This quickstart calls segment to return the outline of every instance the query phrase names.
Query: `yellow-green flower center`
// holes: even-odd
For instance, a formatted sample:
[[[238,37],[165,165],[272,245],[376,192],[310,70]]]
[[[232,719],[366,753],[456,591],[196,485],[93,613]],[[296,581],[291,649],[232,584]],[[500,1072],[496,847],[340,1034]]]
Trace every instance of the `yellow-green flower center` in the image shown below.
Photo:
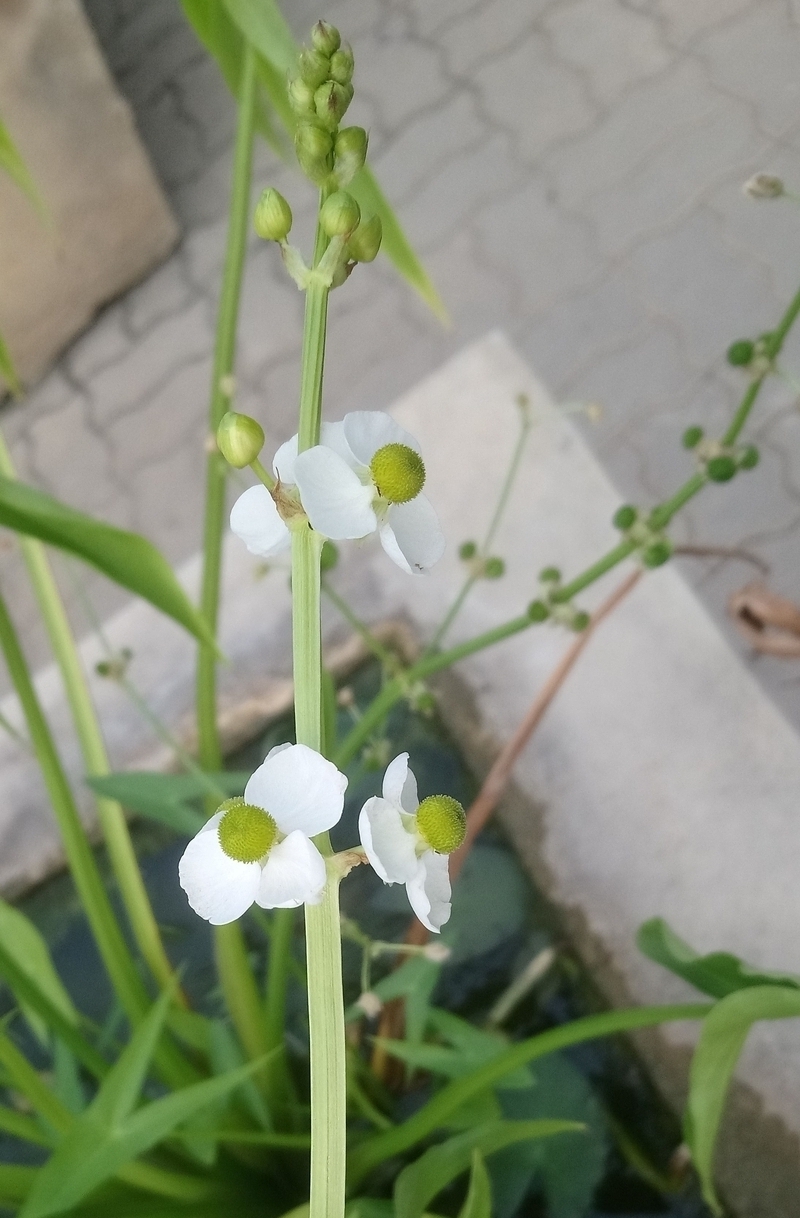
[[[416,815],[418,831],[433,850],[441,854],[449,854],[458,848],[464,841],[466,832],[466,815],[463,807],[458,801],[446,795],[434,795],[423,800],[418,807]]]
[[[400,443],[390,443],[377,450],[369,464],[373,480],[380,495],[391,503],[406,503],[415,498],[421,491],[425,481],[425,468],[421,457],[412,448]]]
[[[275,842],[277,834],[277,826],[272,816],[267,812],[259,807],[247,804],[240,798],[233,798],[222,804],[219,810],[225,812],[217,829],[221,848],[226,855],[234,860],[246,863],[256,862],[268,854]]]

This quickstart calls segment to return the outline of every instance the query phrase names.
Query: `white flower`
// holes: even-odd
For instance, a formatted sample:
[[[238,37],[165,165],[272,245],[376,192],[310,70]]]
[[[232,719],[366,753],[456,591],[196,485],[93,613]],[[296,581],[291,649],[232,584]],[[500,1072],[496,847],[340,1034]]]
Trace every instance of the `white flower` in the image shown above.
[[[438,932],[451,915],[451,893],[447,856],[463,842],[465,831],[465,814],[460,804],[449,796],[434,795],[419,803],[415,776],[408,766],[408,753],[402,753],[392,761],[385,772],[381,797],[373,797],[364,804],[359,817],[359,831],[362,845],[373,868],[385,883],[404,883],[410,903],[419,920],[431,931]]]
[[[322,444],[301,453],[294,461],[293,475],[310,522],[317,531],[334,540],[361,538],[377,530],[384,550],[395,563],[408,573],[424,573],[441,557],[446,545],[435,513],[426,497],[420,493],[426,475],[416,440],[384,412],[350,412],[341,423],[328,425],[322,436]]]
[[[235,921],[255,902],[263,908],[289,908],[319,901],[326,881],[325,861],[310,838],[331,828],[341,817],[347,780],[332,763],[307,746],[286,744],[275,747],[248,781],[243,798],[228,800],[188,844],[179,864],[179,880],[194,911],[214,925]]]

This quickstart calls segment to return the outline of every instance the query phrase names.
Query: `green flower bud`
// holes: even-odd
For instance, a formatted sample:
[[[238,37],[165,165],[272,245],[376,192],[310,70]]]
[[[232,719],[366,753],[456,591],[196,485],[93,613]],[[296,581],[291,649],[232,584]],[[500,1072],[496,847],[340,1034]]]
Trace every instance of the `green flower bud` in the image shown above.
[[[754,343],[750,340],[738,340],[731,344],[727,351],[727,361],[731,366],[742,367],[747,366],[752,361],[755,351]]]
[[[700,442],[703,438],[704,432],[701,427],[694,425],[685,430],[682,437],[682,443],[684,448],[688,450],[694,449]]]
[[[367,263],[373,261],[379,252],[382,240],[382,223],[379,215],[375,215],[360,224],[348,241],[348,254],[354,261]]]
[[[726,482],[733,478],[737,471],[737,467],[736,463],[732,457],[728,455],[721,455],[710,458],[706,467],[709,478],[716,482]]]
[[[314,94],[316,90],[301,77],[295,77],[288,82],[288,93],[290,104],[295,114],[302,117],[315,115]]]
[[[344,186],[348,184],[365,164],[368,144],[367,132],[361,127],[354,126],[341,129],[336,136],[334,148],[336,173],[339,186]]]
[[[319,120],[327,130],[334,132],[338,127],[352,99],[353,93],[352,87],[348,85],[341,85],[334,81],[327,81],[317,88],[314,95],[314,101],[316,113]]]
[[[246,804],[241,797],[226,800],[219,808],[224,814],[218,826],[217,831],[221,848],[228,857],[244,863],[256,862],[265,857],[275,843],[277,832],[276,822],[268,812],[256,806]]]
[[[466,814],[461,804],[456,800],[446,795],[433,795],[420,802],[416,815],[417,829],[428,845],[436,852],[442,854],[450,854],[462,844],[466,835]]]
[[[300,76],[304,82],[315,89],[324,83],[329,77],[330,63],[329,57],[315,47],[309,48],[304,47],[300,52],[298,64]]]
[[[331,55],[330,66],[330,78],[341,85],[349,85],[352,79],[354,68],[354,58],[352,49],[348,43],[344,43],[336,52]]]
[[[746,194],[755,199],[767,199],[779,197],[785,193],[785,188],[781,179],[775,176],[764,173],[759,173],[752,177],[744,184],[743,189]]]
[[[331,135],[320,127],[316,123],[302,123],[298,126],[295,136],[295,146],[297,158],[304,173],[312,182],[320,184],[328,178],[333,169],[333,141]]]
[[[259,455],[265,442],[265,434],[259,423],[251,417],[233,412],[226,412],[217,429],[217,446],[227,462],[235,468],[243,468],[250,465]]]
[[[631,505],[627,504],[621,506],[616,512],[612,518],[612,522],[615,527],[621,530],[627,530],[636,522],[637,516],[637,509]]]
[[[329,540],[325,540],[321,551],[320,566],[322,572],[326,572],[335,568],[338,562],[339,555],[338,550],[334,543]]]
[[[477,546],[474,541],[465,541],[459,548],[459,558],[463,561],[469,561],[476,556]]]
[[[264,240],[283,241],[291,230],[293,219],[291,209],[285,198],[276,189],[270,188],[262,193],[256,208],[254,216],[254,225],[256,233]]]
[[[320,211],[319,220],[324,232],[330,237],[339,236],[344,236],[352,232],[358,226],[360,218],[360,208],[355,199],[345,191],[336,191],[326,199]]]
[[[558,583],[561,579],[561,571],[557,568],[553,566],[542,569],[540,573],[539,578],[541,582],[548,583]]]
[[[651,568],[655,568],[667,562],[672,554],[672,546],[668,539],[663,538],[655,541],[644,548],[641,555],[641,560],[644,566]]]
[[[379,494],[391,503],[405,503],[414,499],[421,492],[425,479],[425,468],[421,456],[412,449],[401,443],[394,442],[384,446],[375,453],[370,463],[370,471]]]
[[[491,580],[500,578],[505,574],[505,562],[501,557],[488,557],[484,564],[484,577]]]
[[[752,469],[758,464],[760,457],[759,450],[753,446],[746,446],[739,455],[738,460],[739,468],[747,470]]]
[[[311,30],[311,40],[313,48],[324,55],[330,56],[340,48],[341,38],[338,29],[323,20],[319,20]]]
[[[550,611],[543,601],[539,600],[534,600],[529,604],[527,612],[530,621],[536,623],[540,623],[544,621],[549,617]]]
[[[574,615],[570,624],[572,630],[576,632],[582,632],[590,625],[590,615],[584,611],[577,611]]]

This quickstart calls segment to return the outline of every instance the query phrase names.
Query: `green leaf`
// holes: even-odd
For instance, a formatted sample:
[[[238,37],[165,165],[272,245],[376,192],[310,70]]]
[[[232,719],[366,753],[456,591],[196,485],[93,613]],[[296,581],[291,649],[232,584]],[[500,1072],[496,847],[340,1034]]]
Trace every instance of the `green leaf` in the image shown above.
[[[4,170],[28,197],[33,204],[41,214],[45,213],[44,205],[37,187],[24,161],[5,124],[0,119],[0,169]]]
[[[30,1191],[37,1177],[39,1169],[26,1166],[20,1166],[5,1164],[0,1164],[0,1204],[6,1203],[16,1208],[15,1203],[23,1201]]]
[[[263,58],[284,77],[297,65],[298,49],[290,29],[275,0],[224,0],[224,7],[244,37],[248,39]]]
[[[800,989],[767,985],[739,990],[722,999],[705,1019],[690,1068],[690,1089],[685,1121],[685,1136],[701,1181],[704,1198],[716,1215],[722,1213],[713,1182],[713,1154],[718,1130],[731,1077],[752,1024],[760,1019],[780,1019],[800,1016]]]
[[[429,1149],[417,1160],[401,1172],[395,1184],[394,1195],[396,1218],[420,1218],[429,1202],[450,1183],[470,1167],[473,1149],[478,1148],[483,1154],[488,1155],[516,1142],[553,1136],[560,1133],[579,1131],[582,1127],[574,1122],[553,1120],[515,1122],[499,1121],[467,1131]]]
[[[83,514],[14,479],[0,476],[0,525],[56,546],[82,558],[120,585],[142,597],[183,626],[196,637],[206,642],[214,642],[205,622],[192,604],[163,555],[148,541],[140,535],[120,529]]]
[[[41,1042],[46,1043],[48,1039],[48,1026],[36,1004],[28,1003],[27,996],[32,986],[38,989],[49,1005],[57,1010],[66,1022],[74,1027],[78,1026],[79,1016],[53,965],[47,945],[37,928],[23,913],[0,899],[0,974],[15,993],[26,1019]],[[3,961],[10,959],[15,966],[9,971],[16,977],[21,970],[30,984],[22,987],[22,992],[17,992],[9,975],[3,970]]]
[[[250,774],[242,772],[209,773],[202,778],[198,775],[186,774],[177,775],[146,771],[117,772],[103,777],[86,777],[86,783],[99,794],[118,801],[127,809],[163,824],[177,833],[193,836],[207,821],[208,817],[192,806],[192,802],[208,794],[211,783],[218,788],[222,796],[242,794]]]
[[[495,845],[479,844],[470,853],[454,890],[452,915],[441,936],[452,952],[448,964],[459,963],[491,951],[499,944],[520,930],[528,916],[529,894],[527,882],[514,857],[506,850]]]
[[[476,1148],[472,1153],[471,1172],[469,1190],[464,1204],[459,1214],[459,1218],[492,1218],[492,1195],[490,1178],[480,1151]]]
[[[743,988],[768,985],[800,988],[800,977],[754,968],[730,953],[720,951],[701,956],[676,934],[662,918],[653,918],[642,924],[637,935],[637,945],[644,955],[677,975],[699,990],[716,998],[722,998]]]
[[[9,349],[1,333],[0,336],[0,376],[5,382],[11,393],[16,397],[22,397],[22,387]]]

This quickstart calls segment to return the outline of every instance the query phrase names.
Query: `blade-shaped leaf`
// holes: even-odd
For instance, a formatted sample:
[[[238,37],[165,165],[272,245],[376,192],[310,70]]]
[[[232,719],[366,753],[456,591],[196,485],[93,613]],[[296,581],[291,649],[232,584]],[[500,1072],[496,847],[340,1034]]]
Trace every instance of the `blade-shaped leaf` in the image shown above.
[[[0,1164],[0,1203],[10,1203],[15,1209],[15,1204],[25,1199],[32,1187],[40,1169],[31,1167],[6,1164]]]
[[[583,1127],[576,1122],[555,1120],[499,1121],[467,1131],[429,1149],[417,1160],[401,1172],[396,1181],[394,1192],[396,1218],[420,1218],[429,1202],[450,1183],[469,1168],[473,1150],[477,1147],[485,1156],[514,1143],[552,1136],[560,1133],[580,1131]]]
[[[144,537],[112,526],[70,508],[47,495],[11,478],[0,476],[0,524],[65,550],[87,561],[117,583],[145,599],[178,622],[199,639],[213,643],[204,620],[192,604],[163,555]]]
[[[477,1148],[472,1151],[471,1172],[469,1190],[464,1204],[459,1214],[459,1218],[492,1218],[492,1199],[490,1178],[481,1152]]]
[[[292,34],[275,0],[223,0],[229,15],[243,35],[249,40],[263,58],[269,63],[284,77],[296,66],[298,50]]]
[[[158,998],[107,1075],[87,1112],[97,1123],[110,1127],[116,1127],[131,1113],[138,1098],[165,1022],[173,996],[170,991],[165,991]]]
[[[38,988],[52,1006],[56,1008],[64,1019],[74,1027],[78,1026],[79,1016],[53,965],[47,945],[37,928],[23,913],[4,901],[0,900],[0,976],[3,976],[3,959],[10,957],[19,970],[26,974],[31,984]],[[36,1034],[43,1042],[47,1040],[47,1025],[37,1007],[27,1002],[27,986],[26,993],[16,994],[26,1018]],[[5,979],[14,990],[12,980],[6,975]]]
[[[147,1104],[118,1124],[110,1125],[90,1109],[77,1120],[39,1174],[19,1218],[48,1218],[71,1208],[134,1159],[155,1145],[204,1107],[225,1097],[263,1064],[262,1060],[244,1066],[226,1075],[200,1082]],[[198,1187],[205,1183],[199,1177]]]
[[[713,1154],[718,1130],[731,1077],[752,1024],[763,1019],[780,1019],[800,1016],[800,988],[768,986],[740,989],[722,999],[705,1019],[690,1068],[690,1089],[685,1121],[685,1136],[701,1181],[704,1198],[716,1215],[722,1213],[713,1182]]]
[[[181,834],[194,835],[208,819],[191,802],[209,794],[211,788],[216,788],[221,799],[229,795],[241,794],[250,775],[243,772],[228,772],[210,773],[202,777],[192,774],[176,775],[145,771],[131,771],[96,777],[86,777],[87,784],[99,794],[116,800],[129,810],[159,822]]]
[[[637,945],[644,955],[676,974],[699,990],[716,998],[722,998],[743,988],[767,985],[800,988],[800,977],[754,968],[732,954],[721,951],[701,956],[674,932],[663,918],[653,918],[642,924],[637,935]]]
[[[4,170],[28,197],[40,213],[45,213],[44,205],[37,187],[17,147],[4,123],[0,119],[0,169]]]
[[[22,396],[22,387],[8,345],[0,333],[0,377],[12,394],[17,397]]]

